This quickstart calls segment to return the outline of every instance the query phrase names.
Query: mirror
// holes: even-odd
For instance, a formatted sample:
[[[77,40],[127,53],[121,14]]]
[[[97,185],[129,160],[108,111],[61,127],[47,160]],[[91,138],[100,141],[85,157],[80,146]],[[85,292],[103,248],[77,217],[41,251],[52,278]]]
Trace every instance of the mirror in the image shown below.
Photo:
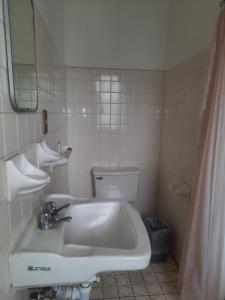
[[[4,8],[5,30],[7,55],[8,73],[9,88],[11,103],[15,112],[36,112],[38,102],[37,93],[37,80],[36,61],[35,42],[34,19],[34,12],[32,0],[3,0]]]

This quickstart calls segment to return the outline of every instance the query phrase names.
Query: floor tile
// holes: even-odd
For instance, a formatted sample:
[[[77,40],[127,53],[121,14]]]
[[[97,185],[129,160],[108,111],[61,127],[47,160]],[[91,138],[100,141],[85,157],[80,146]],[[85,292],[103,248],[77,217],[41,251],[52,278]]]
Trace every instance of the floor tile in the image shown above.
[[[167,283],[160,283],[160,285],[165,295],[166,294],[170,294],[177,293],[177,290],[173,282],[169,282]]]
[[[137,296],[136,295],[135,300],[151,300],[151,296]]]
[[[163,295],[159,295],[151,296],[151,300],[167,300],[166,296],[162,294]]]
[[[120,272],[115,272],[115,275],[118,276],[124,274],[129,275],[130,272],[128,271],[118,271]]]
[[[165,270],[168,272],[177,272],[178,271],[178,267],[176,263],[174,262],[168,262],[170,263],[166,263],[165,266]]]
[[[151,273],[145,273],[147,274],[143,274],[144,281],[147,283],[157,283],[158,281],[156,275],[157,274]]]
[[[153,283],[151,284],[146,284],[149,295],[153,296],[154,295],[159,295],[163,294],[163,291],[159,283]]]
[[[166,300],[180,300],[180,294],[169,294],[171,295],[166,295]]]
[[[132,275],[137,276],[142,275],[142,271],[129,271],[129,275]]]
[[[142,270],[143,275],[145,273],[153,273],[153,268],[151,264],[150,264],[146,269]]]
[[[170,257],[166,262],[157,264],[152,262],[145,270],[139,271],[131,271],[109,272],[105,272],[100,274],[101,280],[99,283],[93,283],[93,289],[91,295],[91,300],[99,300],[103,299],[118,300],[180,300],[180,296],[177,291],[175,283],[177,279],[178,273],[178,268],[176,263]]]
[[[125,285],[130,284],[130,279],[128,274],[118,274],[120,275],[116,275],[117,286],[118,285]]]
[[[171,281],[175,281],[173,282],[177,281],[178,277],[178,272],[168,272],[168,274],[171,279]]]
[[[104,298],[114,298],[119,297],[118,292],[117,286],[106,286],[108,287],[103,287],[103,294]]]
[[[165,272],[166,271],[165,264],[158,263],[160,264],[152,264],[153,272]]]
[[[116,280],[116,276],[114,275],[103,275],[102,278],[102,285],[105,286],[109,286],[116,285],[117,281]]]
[[[102,287],[102,281],[98,282],[93,282],[92,286],[93,288]]]
[[[140,273],[133,273],[135,274],[131,274],[129,275],[130,281],[132,284],[136,284],[143,283],[144,281],[143,275]]]
[[[133,291],[135,296],[143,296],[148,295],[148,291],[145,285],[143,284],[134,284],[133,286],[132,284]]]
[[[161,273],[155,273],[156,276],[159,283],[169,282],[173,281],[169,275],[168,273],[163,272]]]
[[[133,292],[132,287],[131,285],[121,285],[123,286],[118,286],[118,289],[119,297],[131,297],[133,296]]]
[[[96,287],[97,288],[92,288],[91,295],[91,297],[89,298],[94,299],[103,299],[103,292],[102,288],[98,288]]]

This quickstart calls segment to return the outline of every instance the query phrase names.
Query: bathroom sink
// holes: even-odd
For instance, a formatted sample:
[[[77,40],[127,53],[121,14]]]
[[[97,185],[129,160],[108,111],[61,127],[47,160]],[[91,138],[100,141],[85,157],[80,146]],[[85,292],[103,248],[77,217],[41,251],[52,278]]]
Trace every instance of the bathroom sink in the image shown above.
[[[116,200],[104,201],[94,199],[91,201],[72,205],[70,209],[66,210],[61,216],[68,215],[72,216],[72,222],[68,223],[60,224],[55,228],[51,230],[43,231],[39,230],[34,222],[22,239],[12,255],[10,259],[10,263],[12,275],[12,283],[14,287],[24,287],[54,285],[72,284],[90,281],[98,272],[144,269],[149,263],[151,253],[149,239],[144,225],[139,214],[126,202],[122,203]]]
[[[72,223],[65,224],[64,229],[64,245],[82,245],[92,247],[100,247],[118,249],[133,249],[135,246],[137,238],[133,226],[132,220],[129,215],[126,208],[118,202],[102,202],[97,203],[91,203],[72,206],[69,214],[72,216]]]

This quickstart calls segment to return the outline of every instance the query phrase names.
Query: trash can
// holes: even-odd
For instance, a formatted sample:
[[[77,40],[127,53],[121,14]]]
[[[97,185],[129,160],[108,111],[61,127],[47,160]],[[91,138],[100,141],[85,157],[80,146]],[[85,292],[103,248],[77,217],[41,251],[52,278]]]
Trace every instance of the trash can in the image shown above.
[[[163,224],[159,219],[155,218],[144,218],[143,221],[145,225],[148,232],[151,244],[151,262],[156,263],[165,262],[168,256],[171,237],[171,231],[170,227],[166,224]]]

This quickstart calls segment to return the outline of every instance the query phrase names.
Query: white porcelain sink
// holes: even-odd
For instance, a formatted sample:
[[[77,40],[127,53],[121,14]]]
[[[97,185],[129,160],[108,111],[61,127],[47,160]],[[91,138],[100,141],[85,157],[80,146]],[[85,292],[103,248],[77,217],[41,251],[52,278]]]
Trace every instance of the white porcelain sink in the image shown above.
[[[77,205],[73,206],[70,211],[70,215],[73,217],[72,223],[65,224],[64,231],[64,241],[65,245],[83,245],[91,247],[99,247],[119,249],[131,249],[135,248],[137,238],[133,226],[132,220],[129,215],[125,206],[122,205],[118,202],[101,202],[99,203],[92,203]]]
[[[70,209],[65,211],[65,214],[72,216],[73,220],[69,223],[59,224],[58,227],[51,230],[42,231],[37,228],[31,229],[26,233],[16,249],[10,260],[12,275],[12,283],[14,287],[23,287],[51,285],[60,284],[72,284],[89,281],[96,274],[104,271],[131,270],[144,269],[149,263],[151,253],[149,239],[144,225],[138,213],[127,203],[123,203],[116,201],[99,201],[95,199],[85,203],[74,204]]]

